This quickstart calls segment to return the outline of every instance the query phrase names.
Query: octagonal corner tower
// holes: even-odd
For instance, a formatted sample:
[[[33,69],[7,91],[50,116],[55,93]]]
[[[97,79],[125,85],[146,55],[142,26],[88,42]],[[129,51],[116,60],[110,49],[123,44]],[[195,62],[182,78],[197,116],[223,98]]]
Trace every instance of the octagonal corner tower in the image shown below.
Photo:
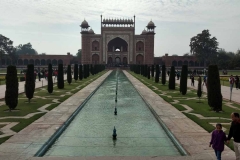
[[[85,19],[80,26],[81,27],[82,41],[82,45],[81,64],[106,64],[109,66],[113,66],[133,64],[145,64],[149,65],[153,64],[154,60],[154,44],[155,26],[151,20],[141,34],[137,35],[135,33],[135,16],[131,19],[113,19],[105,18],[103,19],[101,14],[101,34],[95,34]]]

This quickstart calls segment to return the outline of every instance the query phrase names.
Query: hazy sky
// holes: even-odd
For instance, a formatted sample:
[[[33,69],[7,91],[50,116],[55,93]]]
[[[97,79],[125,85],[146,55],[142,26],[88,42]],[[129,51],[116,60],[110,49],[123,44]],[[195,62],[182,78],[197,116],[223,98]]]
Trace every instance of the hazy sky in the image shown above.
[[[175,54],[182,55],[190,50],[189,46],[190,38],[196,35],[205,29],[209,29],[212,36],[216,37],[219,43],[219,48],[223,48],[227,51],[231,51],[236,52],[240,45],[240,0],[0,0],[0,33],[14,41],[14,46],[30,42],[35,50],[39,53],[56,54],[65,54],[68,52],[75,55],[81,47],[81,37],[79,24],[85,19],[96,33],[100,34],[100,14],[104,17],[128,18],[132,18],[135,13],[136,17],[136,34],[140,34],[149,21],[152,19],[156,26],[155,45],[155,56],[161,56],[168,52],[170,55]]]

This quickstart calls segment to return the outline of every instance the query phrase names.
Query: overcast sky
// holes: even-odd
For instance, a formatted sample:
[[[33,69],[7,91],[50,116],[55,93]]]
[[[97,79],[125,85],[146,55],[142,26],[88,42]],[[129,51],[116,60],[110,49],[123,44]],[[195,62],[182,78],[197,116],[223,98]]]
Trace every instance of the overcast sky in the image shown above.
[[[155,47],[155,56],[163,56],[165,53],[182,55],[190,51],[189,45],[191,37],[196,35],[205,29],[209,29],[211,35],[216,37],[219,43],[219,48],[223,48],[227,51],[231,51],[236,52],[240,45],[240,0],[0,0],[0,33],[14,41],[14,46],[21,44],[31,43],[33,47],[38,53],[55,54],[65,54],[68,52],[75,55],[81,47],[81,37],[79,25],[85,18],[96,34],[100,32],[100,15],[109,18],[132,18],[135,13],[136,17],[136,34],[140,34],[149,21],[151,20],[156,24]]]

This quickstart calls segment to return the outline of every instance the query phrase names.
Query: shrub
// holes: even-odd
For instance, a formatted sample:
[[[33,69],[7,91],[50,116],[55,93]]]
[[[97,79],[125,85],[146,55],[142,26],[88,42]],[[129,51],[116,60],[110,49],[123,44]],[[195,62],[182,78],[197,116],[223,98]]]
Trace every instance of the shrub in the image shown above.
[[[91,76],[90,75],[90,68],[88,63],[87,65],[87,77]]]
[[[91,63],[90,68],[91,75],[94,75],[93,65]]]
[[[156,69],[155,78],[155,83],[158,83],[159,81],[159,65],[156,65]]]
[[[175,90],[175,68],[173,65],[171,68],[169,80],[169,89],[171,90]]]
[[[148,77],[148,66],[146,65],[144,65],[144,77]]]
[[[166,81],[166,69],[165,65],[162,65],[162,76],[161,74],[162,79],[163,80],[161,80],[163,85],[165,85]]]
[[[152,65],[151,68],[151,76],[153,79],[154,75],[154,65]]]
[[[68,65],[67,72],[67,80],[70,85],[72,81],[71,67],[71,65]],[[75,77],[75,70],[74,71],[74,79]],[[75,69],[75,67],[73,68]],[[77,65],[77,67],[78,67],[78,66]]]
[[[198,81],[198,87],[197,94],[199,98],[199,101],[202,95],[202,80],[201,76],[199,76]]]
[[[82,80],[83,78],[82,65],[79,65],[79,80]]]
[[[148,66],[147,71],[148,74],[147,75],[148,79],[150,79],[151,75],[150,76],[151,71],[150,73],[151,69],[150,71],[150,66]]]
[[[25,77],[20,77],[19,80],[20,78],[20,82],[25,81]]]
[[[57,81],[58,79],[57,85],[59,89],[63,89],[64,87],[64,80],[63,76],[64,78],[63,69],[63,64],[58,64],[58,70]]]
[[[49,64],[48,67],[48,93],[52,93],[53,91],[53,84],[52,75],[53,77],[52,68],[52,64]]]
[[[208,97],[208,103],[211,108],[215,111],[217,111],[217,112],[222,110],[222,101],[221,86],[220,82],[218,66],[216,65],[209,65],[208,70],[207,83],[208,93],[207,91]]]
[[[180,93],[181,91],[182,95],[185,95],[187,92],[187,85],[188,71],[188,66],[186,65],[182,65],[182,69],[180,81]]]
[[[6,105],[8,106],[10,111],[16,108],[18,104],[18,80],[16,66],[13,66],[11,65],[7,67],[6,82],[5,100]]]
[[[25,84],[25,88],[26,98],[27,96],[29,103],[30,101],[33,97],[35,89],[35,81],[34,70],[34,66],[33,64],[29,64],[27,67],[26,78]]]
[[[74,67],[74,80],[77,81],[78,79],[78,64],[75,64]],[[71,68],[70,69],[71,71]]]

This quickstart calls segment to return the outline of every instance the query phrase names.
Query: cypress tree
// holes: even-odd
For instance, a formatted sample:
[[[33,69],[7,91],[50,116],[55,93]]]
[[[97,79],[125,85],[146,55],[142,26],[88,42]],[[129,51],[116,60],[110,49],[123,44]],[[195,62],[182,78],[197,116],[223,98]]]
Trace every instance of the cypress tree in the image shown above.
[[[49,64],[48,67],[48,93],[52,93],[53,91],[53,86],[52,73],[52,64]]]
[[[63,69],[63,64],[58,64],[58,70],[57,81],[58,79],[57,85],[59,89],[63,89],[64,87],[64,80],[63,76],[64,78]]]
[[[152,65],[151,68],[151,76],[153,79],[154,75],[154,65]]]
[[[147,76],[149,80],[151,76],[150,73],[151,73],[150,70],[150,66],[148,66],[147,71],[148,75]]]
[[[148,66],[146,64],[144,67],[144,71],[145,75],[144,75],[147,79],[148,75]]]
[[[91,76],[90,75],[90,68],[88,63],[87,65],[87,77]]]
[[[83,66],[83,78],[85,78],[86,80],[87,76],[87,70],[86,72],[87,68],[85,63]]]
[[[215,111],[218,112],[222,110],[222,101],[221,86],[220,82],[218,66],[216,65],[209,65],[208,70],[207,85],[208,93],[207,91],[208,97],[208,103],[211,108]]]
[[[91,63],[90,68],[91,75],[94,75],[93,66]]]
[[[83,79],[82,66],[83,65],[79,65],[79,80],[82,80]]]
[[[169,89],[171,90],[175,90],[175,68],[173,65],[171,68],[169,80]]]
[[[5,102],[8,107],[9,107],[9,111],[12,112],[10,111],[16,108],[18,104],[18,80],[16,66],[13,66],[11,65],[7,67],[7,73],[5,78],[6,80],[6,85],[5,98]]]
[[[71,65],[68,65],[67,72],[67,80],[70,85],[72,81],[71,67]],[[74,79],[75,77],[75,70],[74,71]],[[73,68],[75,69],[75,67]],[[77,67],[78,67],[78,66],[77,65]]]
[[[78,64],[75,64],[74,67],[74,80],[77,81],[78,79]],[[70,69],[71,71],[71,68]]]
[[[137,74],[140,74],[140,65],[136,65],[136,70]]]
[[[34,65],[32,64],[28,64],[27,68],[26,77],[25,86],[26,98],[27,96],[29,102],[30,104],[30,100],[34,97],[33,96],[35,89],[35,82],[34,69]]]
[[[156,69],[155,78],[155,83],[158,83],[159,81],[159,65],[156,65]]]
[[[166,69],[165,65],[162,65],[162,76],[161,74],[162,79],[163,80],[161,80],[163,85],[167,84],[166,83]]]
[[[199,76],[198,81],[198,87],[197,94],[199,98],[199,103],[200,101],[200,99],[202,95],[202,80],[201,76]]]
[[[185,95],[187,92],[187,85],[188,71],[188,66],[186,65],[182,65],[182,69],[180,81],[180,93],[181,91],[182,95]]]
[[[141,75],[144,76],[144,65],[141,65]]]

